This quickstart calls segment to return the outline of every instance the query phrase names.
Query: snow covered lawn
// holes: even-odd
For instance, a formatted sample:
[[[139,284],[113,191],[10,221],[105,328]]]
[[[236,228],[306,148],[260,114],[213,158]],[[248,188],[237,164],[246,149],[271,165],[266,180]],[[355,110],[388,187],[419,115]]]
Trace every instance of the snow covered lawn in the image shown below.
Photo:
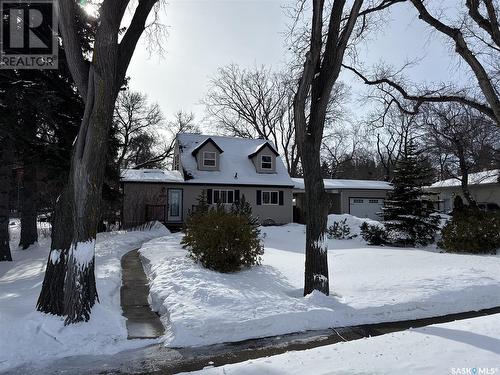
[[[301,351],[293,351],[278,355],[215,368],[209,368],[189,374],[218,375],[236,375],[257,374],[261,375],[326,374],[455,374],[500,374],[500,314],[436,325],[364,339]]]
[[[162,316],[162,321],[166,328],[165,344],[172,347],[194,346],[288,333],[297,331],[371,323],[421,318],[492,307],[500,305],[500,257],[450,254],[439,253],[432,249],[424,250],[366,246],[361,239],[329,241],[330,289],[334,294],[329,297],[314,293],[306,298],[302,297],[304,258],[305,227],[296,223],[285,226],[263,228],[265,251],[262,265],[233,274],[222,274],[207,270],[186,257],[186,252],[179,244],[182,235],[178,234],[156,239],[145,244],[140,251],[150,281],[152,305]]]
[[[64,327],[62,318],[36,312],[35,307],[42,283],[50,242],[49,238],[42,239],[39,243],[26,250],[16,250],[18,232],[14,226],[13,240],[11,243],[13,262],[0,262],[0,371],[28,362],[35,362],[79,354],[110,354],[126,349],[145,345],[153,342],[146,340],[127,340],[125,318],[121,316],[120,297],[121,275],[120,257],[125,253],[140,246],[143,242],[159,236],[164,236],[169,233],[167,229],[158,223],[152,231],[114,232],[99,234],[96,247],[96,278],[100,301],[93,309],[91,319],[88,323],[76,324]]]

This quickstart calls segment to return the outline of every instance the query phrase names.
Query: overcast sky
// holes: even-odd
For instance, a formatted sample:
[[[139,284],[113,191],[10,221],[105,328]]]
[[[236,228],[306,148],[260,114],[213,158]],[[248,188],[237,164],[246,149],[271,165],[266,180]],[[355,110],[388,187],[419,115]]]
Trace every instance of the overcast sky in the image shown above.
[[[180,109],[194,112],[199,122],[203,118],[204,108],[199,103],[206,93],[208,80],[216,73],[217,68],[232,63],[248,67],[264,65],[277,69],[285,63],[287,56],[283,33],[289,20],[284,12],[285,0],[228,0],[224,1],[210,0],[170,0],[161,15],[161,21],[168,26],[169,34],[165,44],[166,54],[162,59],[155,55],[149,56],[143,41],[138,47],[131,63],[128,74],[131,78],[130,89],[147,93],[150,100],[158,103],[167,117]],[[365,45],[360,47],[361,59],[367,67],[382,61],[388,62],[397,67],[402,65],[407,59],[422,58],[421,62],[407,74],[415,81],[435,81],[448,80],[452,74],[454,79],[462,79],[457,68],[457,59],[451,58],[445,39],[437,34],[432,34],[422,21],[418,20],[414,9],[408,5],[396,5],[383,23],[383,30]],[[349,74],[342,74],[342,80],[352,87],[352,99],[349,105],[350,111],[356,116],[365,113],[364,105],[357,100],[364,91],[363,85]]]

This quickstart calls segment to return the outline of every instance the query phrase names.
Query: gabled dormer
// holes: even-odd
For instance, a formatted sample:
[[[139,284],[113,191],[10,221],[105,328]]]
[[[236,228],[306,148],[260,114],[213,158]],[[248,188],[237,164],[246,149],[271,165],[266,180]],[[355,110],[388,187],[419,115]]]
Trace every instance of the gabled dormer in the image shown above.
[[[269,173],[276,173],[276,159],[279,155],[278,152],[273,148],[269,142],[266,142],[261,145],[252,153],[247,158],[251,159],[256,168],[256,172],[264,174]]]
[[[220,171],[220,155],[224,152],[217,144],[212,138],[208,138],[201,143],[192,151],[192,155],[196,158],[198,170],[207,171]]]

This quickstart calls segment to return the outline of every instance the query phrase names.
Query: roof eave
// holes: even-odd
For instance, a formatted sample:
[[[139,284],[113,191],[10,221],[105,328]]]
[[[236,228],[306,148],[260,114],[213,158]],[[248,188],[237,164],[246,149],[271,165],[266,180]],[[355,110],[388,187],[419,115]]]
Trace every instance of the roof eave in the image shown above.
[[[277,158],[279,155],[279,154],[267,141],[257,148],[257,150],[247,156],[249,157],[247,158],[251,159],[257,155],[263,148],[267,146],[275,155]]]
[[[216,142],[210,137],[208,138],[195,148],[193,150],[191,153],[195,158],[199,151],[199,150],[209,142],[213,144],[219,152],[221,154],[224,152]]]

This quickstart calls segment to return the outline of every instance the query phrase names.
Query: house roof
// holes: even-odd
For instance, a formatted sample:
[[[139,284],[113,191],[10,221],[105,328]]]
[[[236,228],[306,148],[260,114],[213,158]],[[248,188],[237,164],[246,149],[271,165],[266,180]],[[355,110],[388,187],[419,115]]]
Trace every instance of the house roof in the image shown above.
[[[389,182],[372,180],[365,180],[343,179],[324,179],[325,190],[342,189],[356,189],[379,190],[391,190],[392,186]],[[292,178],[295,184],[295,190],[305,190],[304,182],[303,178]]]
[[[500,172],[499,168],[494,170],[491,170],[469,174],[468,179],[468,185],[477,185],[494,184],[498,182]],[[429,186],[429,188],[440,188],[457,187],[461,185],[461,181],[458,177],[449,179],[438,181]]]
[[[192,153],[192,155],[196,157],[197,154],[202,147],[208,143],[212,143],[214,146],[219,152],[221,154],[224,152],[214,140],[210,137],[205,140],[205,141],[201,143],[196,147],[195,147],[191,153]]]
[[[291,179],[281,158],[276,157],[276,173],[257,173],[255,166],[248,156],[250,155],[267,143],[274,149],[274,145],[269,141],[261,139],[245,139],[232,137],[212,136],[197,134],[184,133],[178,135],[177,139],[179,146],[181,165],[189,179],[186,179],[185,183],[196,184],[226,184],[249,185],[276,186],[288,186],[293,187],[294,183]],[[218,145],[225,152],[220,157],[219,171],[202,171],[198,170],[195,156],[193,156],[193,151],[200,148],[208,139],[210,139]]]
[[[184,179],[180,171],[171,171],[156,169],[125,169],[121,171],[121,181],[124,182],[184,182]]]
[[[248,155],[248,159],[249,157],[250,159],[257,155],[260,151],[266,147],[268,147],[278,158],[279,154],[275,149],[274,147],[270,145],[270,143],[266,141],[266,142],[261,145],[257,146],[257,147],[255,150],[255,151]]]

